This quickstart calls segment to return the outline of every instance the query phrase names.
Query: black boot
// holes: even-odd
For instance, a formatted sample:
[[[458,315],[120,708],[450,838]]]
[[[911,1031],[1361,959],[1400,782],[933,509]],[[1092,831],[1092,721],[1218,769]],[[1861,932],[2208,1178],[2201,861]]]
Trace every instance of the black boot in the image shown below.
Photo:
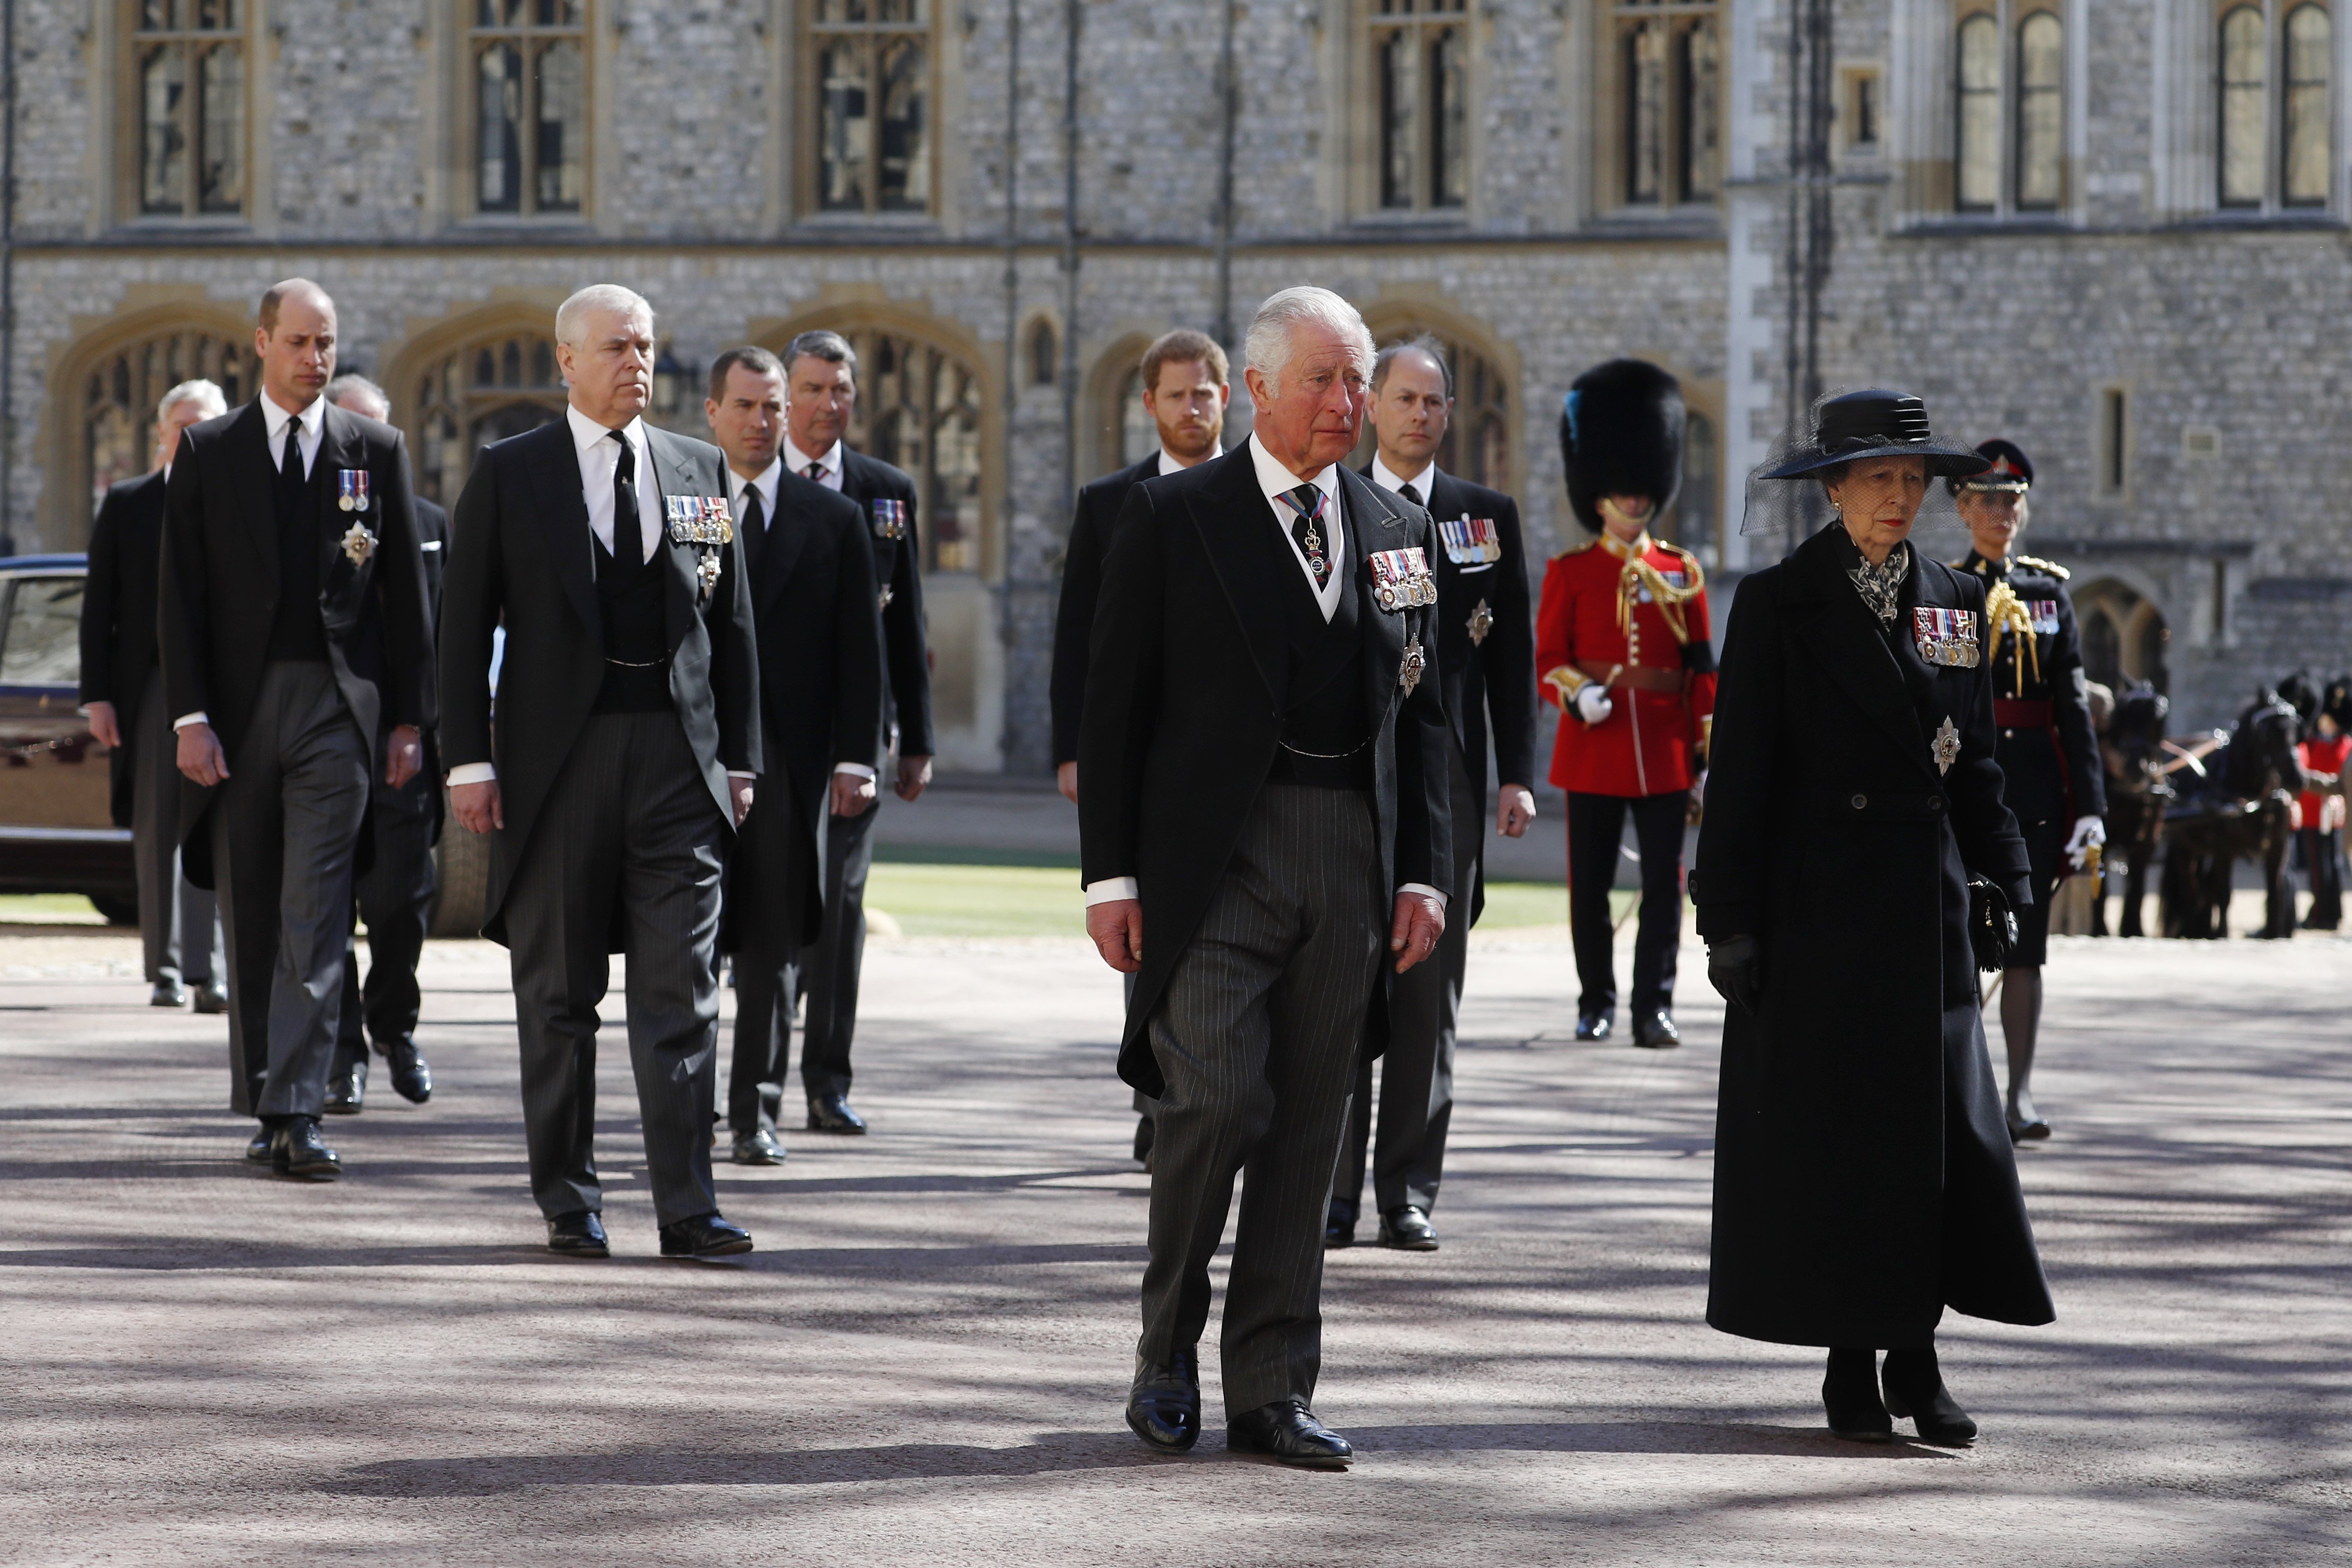
[[[1921,1441],[1940,1446],[1965,1446],[1977,1436],[1978,1426],[1957,1404],[1943,1384],[1933,1345],[1922,1348],[1888,1350],[1884,1369],[1885,1406],[1893,1416],[1912,1418]]]
[[[1829,1353],[1822,1394],[1829,1428],[1834,1436],[1853,1440],[1886,1441],[1894,1436],[1890,1414],[1880,1397],[1874,1352],[1872,1348],[1832,1348]]]

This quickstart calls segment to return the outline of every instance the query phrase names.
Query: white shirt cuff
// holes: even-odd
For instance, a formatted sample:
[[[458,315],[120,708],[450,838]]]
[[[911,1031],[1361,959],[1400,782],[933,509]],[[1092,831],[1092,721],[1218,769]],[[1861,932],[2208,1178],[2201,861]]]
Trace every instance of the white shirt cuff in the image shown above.
[[[1137,877],[1128,876],[1108,879],[1085,886],[1086,904],[1089,908],[1098,904],[1125,900],[1139,900],[1139,888]]]
[[[447,773],[446,782],[451,788],[472,784],[496,781],[495,765],[488,761],[455,766]]]
[[[759,776],[755,773],[751,771],[729,769],[726,776],[731,779],[739,779],[754,780]]]
[[[174,720],[173,727],[176,730],[201,724],[209,725],[207,714],[200,710],[182,716]]]
[[[835,774],[845,774],[870,780],[877,779],[877,770],[872,766],[851,762],[837,763],[835,770]]]
[[[1447,895],[1429,884],[1408,883],[1402,886],[1398,892],[1422,894],[1435,898],[1443,909],[1448,903]]]

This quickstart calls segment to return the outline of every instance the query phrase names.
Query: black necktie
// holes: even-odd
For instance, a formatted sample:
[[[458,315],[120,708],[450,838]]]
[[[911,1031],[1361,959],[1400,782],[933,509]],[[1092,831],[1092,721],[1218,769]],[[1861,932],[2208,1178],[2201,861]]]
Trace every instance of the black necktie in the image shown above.
[[[1316,485],[1304,484],[1282,496],[1294,513],[1291,531],[1304,555],[1318,591],[1328,586],[1332,572],[1321,521],[1327,497]]]
[[[1410,482],[1400,485],[1398,492],[1402,498],[1415,506],[1423,506],[1423,497],[1413,484]]]
[[[760,491],[755,486],[747,486],[743,492],[740,507],[740,517],[738,531],[743,540],[747,565],[756,569],[760,553],[764,542],[765,528]]]
[[[611,438],[620,444],[621,451],[614,475],[614,536],[613,554],[619,568],[635,570],[645,563],[636,486],[635,457],[634,448],[621,434],[615,431]]]
[[[813,482],[822,483],[825,469],[824,465],[819,461],[809,463],[803,472],[804,476]]]
[[[304,525],[311,521],[305,512],[308,486],[299,448],[300,422],[290,419],[285,427],[285,442],[275,499],[282,538],[298,538],[308,537]]]

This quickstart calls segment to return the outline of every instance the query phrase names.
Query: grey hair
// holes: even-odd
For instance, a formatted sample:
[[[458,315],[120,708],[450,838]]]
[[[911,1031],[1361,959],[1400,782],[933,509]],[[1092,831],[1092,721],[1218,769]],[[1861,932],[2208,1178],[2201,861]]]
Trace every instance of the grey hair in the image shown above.
[[[1408,352],[1420,352],[1431,359],[1440,371],[1446,398],[1450,401],[1455,396],[1453,369],[1449,361],[1444,343],[1432,333],[1423,332],[1411,338],[1392,342],[1380,350],[1375,360],[1370,380],[1370,388],[1377,392],[1382,388],[1391,365],[1399,355]]]
[[[586,314],[594,309],[611,310],[625,316],[643,315],[650,325],[655,314],[649,302],[635,291],[615,284],[593,284],[579,290],[567,298],[556,311],[555,334],[558,342],[578,348],[585,346],[579,334],[583,331]]]
[[[167,418],[173,409],[181,403],[193,402],[201,404],[205,409],[205,418],[215,417],[228,411],[226,395],[222,388],[211,380],[199,378],[179,382],[164,392],[157,406],[156,418],[159,423]]]
[[[1277,390],[1290,356],[1292,339],[1297,327],[1309,321],[1323,324],[1353,342],[1367,371],[1375,358],[1374,342],[1360,314],[1347,300],[1334,292],[1316,286],[1296,286],[1277,292],[1263,302],[1253,318],[1244,339],[1245,363],[1265,376],[1270,386]]]
[[[819,329],[802,331],[792,340],[782,357],[787,369],[803,357],[812,357],[829,363],[847,365],[854,373],[857,370],[858,360],[855,350],[843,335],[829,329]]]
[[[334,377],[324,390],[327,402],[341,407],[344,400],[356,393],[383,410],[383,413],[370,416],[381,419],[389,418],[391,401],[382,387],[365,376],[352,371]]]

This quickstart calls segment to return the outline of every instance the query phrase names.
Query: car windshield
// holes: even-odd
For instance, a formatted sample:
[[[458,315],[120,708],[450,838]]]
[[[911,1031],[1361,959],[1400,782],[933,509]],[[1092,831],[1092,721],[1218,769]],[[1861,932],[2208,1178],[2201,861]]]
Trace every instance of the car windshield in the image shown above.
[[[10,588],[5,621],[0,623],[0,686],[79,686],[79,628],[86,580],[79,576],[18,579]]]

